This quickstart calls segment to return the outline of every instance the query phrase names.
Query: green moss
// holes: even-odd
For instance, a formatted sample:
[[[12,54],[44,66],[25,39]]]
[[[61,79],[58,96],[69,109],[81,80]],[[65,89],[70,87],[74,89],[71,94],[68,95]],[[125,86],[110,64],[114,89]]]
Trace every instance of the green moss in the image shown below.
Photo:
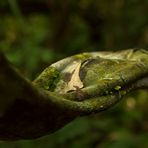
[[[87,59],[91,57],[92,56],[88,53],[81,53],[83,54],[78,54],[74,56],[75,59],[82,60],[82,61]]]
[[[105,90],[105,93],[106,95],[110,93],[109,92],[108,90]]]
[[[125,92],[124,90],[120,92],[122,96],[123,95],[126,95],[126,90]]]
[[[60,74],[58,70],[54,67],[50,67],[46,69],[43,71],[43,72],[34,82],[36,85],[46,90],[53,91],[54,91],[55,88],[57,83],[58,82],[60,78]]]
[[[48,77],[47,83],[46,81],[44,88],[45,86],[45,89],[52,91],[54,91],[55,88],[58,81],[59,81],[60,77],[59,71],[55,68],[53,67],[51,67],[49,71],[48,73],[47,71]]]
[[[113,89],[118,90],[122,89],[120,88],[122,87],[118,85]]]

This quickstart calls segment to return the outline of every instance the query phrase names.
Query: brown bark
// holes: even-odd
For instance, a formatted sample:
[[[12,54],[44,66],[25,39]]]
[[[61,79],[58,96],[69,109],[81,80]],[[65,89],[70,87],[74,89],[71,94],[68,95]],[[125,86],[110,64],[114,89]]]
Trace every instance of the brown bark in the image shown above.
[[[120,101],[123,96],[135,89],[142,88],[148,89],[148,52],[145,50],[137,50],[132,49],[116,52],[106,52],[86,53],[73,56],[62,60],[53,64],[49,67],[37,78],[32,82],[24,78],[6,59],[2,53],[0,53],[0,66],[1,64],[0,73],[0,140],[7,140],[28,139],[35,138],[52,133],[65,125],[77,117],[80,116],[102,111],[111,107],[119,101]]]

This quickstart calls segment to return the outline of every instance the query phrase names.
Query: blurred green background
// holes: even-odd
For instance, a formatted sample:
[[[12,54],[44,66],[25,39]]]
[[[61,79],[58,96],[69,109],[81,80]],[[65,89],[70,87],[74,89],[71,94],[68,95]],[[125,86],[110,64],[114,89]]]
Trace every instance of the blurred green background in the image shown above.
[[[46,67],[52,63],[68,56],[78,53],[89,51],[112,50],[118,50],[130,48],[148,48],[148,14],[147,12],[148,0],[95,0],[12,0],[0,0],[0,50],[2,50],[8,58],[25,76],[32,80]],[[144,148],[148,148],[148,91],[140,90],[129,95],[113,108],[108,110],[108,111],[86,117],[79,118],[74,121],[62,129],[51,135],[40,138],[36,140],[28,140],[13,142],[6,142],[0,141],[0,148],[72,148]]]

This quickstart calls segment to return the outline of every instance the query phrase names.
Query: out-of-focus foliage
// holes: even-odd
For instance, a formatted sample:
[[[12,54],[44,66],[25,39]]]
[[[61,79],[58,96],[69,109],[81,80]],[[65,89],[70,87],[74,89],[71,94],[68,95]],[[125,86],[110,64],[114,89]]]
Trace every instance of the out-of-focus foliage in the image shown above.
[[[43,69],[52,63],[70,55],[86,51],[113,50],[117,50],[129,48],[148,48],[148,21],[147,12],[148,0],[114,0],[110,1],[106,0],[64,0],[66,1],[52,0],[0,0],[0,50],[3,50],[11,62],[17,66],[24,75],[31,79],[35,78]],[[126,148],[148,148],[148,108],[148,92],[142,90],[129,95],[119,104],[113,108],[107,111],[97,115],[93,115],[86,117],[80,118],[76,120],[56,133],[36,140],[13,142],[0,142],[0,147],[23,148],[54,148],[58,147],[79,148],[83,147],[88,148]]]

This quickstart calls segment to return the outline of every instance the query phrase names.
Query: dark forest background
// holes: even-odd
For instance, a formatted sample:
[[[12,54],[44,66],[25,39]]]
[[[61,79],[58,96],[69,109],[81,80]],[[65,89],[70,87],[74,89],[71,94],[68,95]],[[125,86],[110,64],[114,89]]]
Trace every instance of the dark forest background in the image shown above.
[[[105,50],[118,50],[130,48],[141,48],[148,49],[148,0],[87,0],[8,0],[0,0],[0,50],[2,50],[10,61],[27,77],[32,80],[45,68],[54,62],[66,57],[78,53]],[[148,148],[148,91],[140,90],[129,95],[120,103],[108,111],[86,117],[79,118],[74,121],[59,131],[54,134],[40,138],[36,140],[32,140],[13,142],[0,142],[0,148],[83,148],[81,147],[89,148]]]

